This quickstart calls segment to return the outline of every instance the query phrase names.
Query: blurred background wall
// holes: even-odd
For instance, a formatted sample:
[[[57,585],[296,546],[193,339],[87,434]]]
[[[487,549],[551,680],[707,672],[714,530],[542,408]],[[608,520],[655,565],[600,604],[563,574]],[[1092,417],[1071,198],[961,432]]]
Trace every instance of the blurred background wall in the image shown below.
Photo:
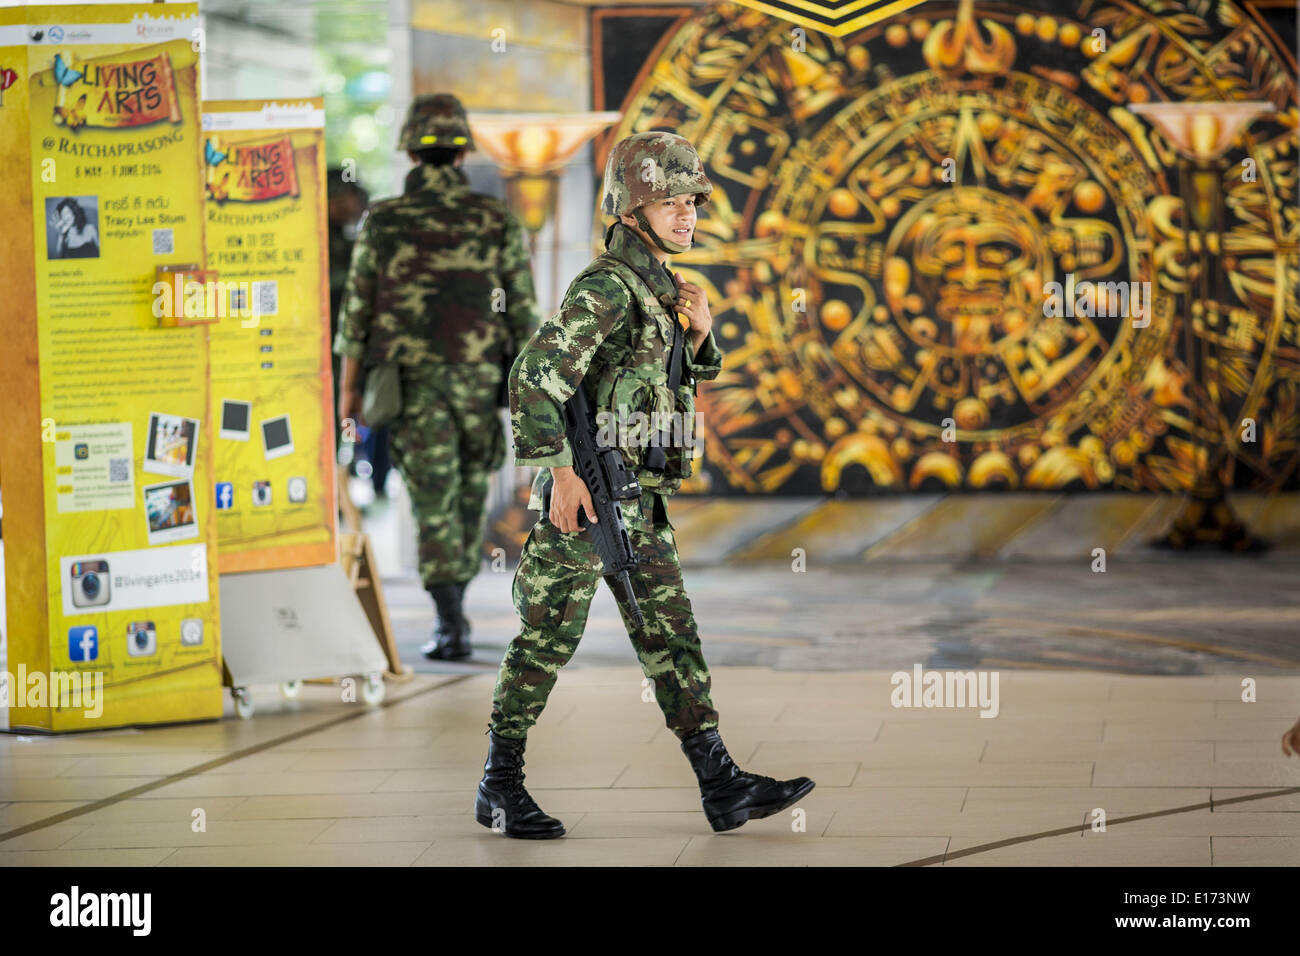
[[[623,112],[623,120],[582,146],[557,176],[554,213],[535,234],[535,272],[542,311],[550,314],[571,278],[598,249],[597,189],[611,140],[644,129],[673,127],[698,142],[719,192],[703,216],[697,249],[677,261],[710,288],[719,342],[731,358],[702,404],[709,423],[704,466],[685,491],[714,494],[807,494],[989,489],[1183,491],[1215,441],[1232,446],[1222,475],[1234,488],[1299,488],[1300,387],[1295,293],[1295,55],[1295,5],[1264,2],[1194,3],[1176,17],[1139,5],[1032,0],[1000,5],[923,2],[838,37],[801,25],[796,2],[790,20],[734,3],[603,3],[550,0],[286,0],[214,0],[203,7],[211,40],[204,81],[208,97],[326,94],[331,165],[351,161],[374,197],[397,192],[408,164],[391,147],[410,95],[451,89],[475,115]],[[1125,108],[1133,102],[1247,98],[1271,100],[1278,112],[1256,122],[1225,158],[1225,282],[1192,347],[1208,349],[1203,368],[1189,368],[1179,331],[1190,310],[1177,155],[1171,144]],[[1069,275],[1081,280],[1150,283],[1150,327],[1135,330],[1128,315],[1044,317],[1042,288]],[[506,195],[498,163],[480,151],[466,165],[476,189]],[[1253,183],[1233,174],[1245,158],[1258,162]],[[1252,441],[1241,440],[1246,419],[1256,423]]]
[[[685,495],[797,498],[1022,491],[1182,495],[1210,471],[1233,491],[1262,495],[1300,488],[1300,312],[1298,297],[1296,4],[1269,0],[1195,0],[1179,6],[1087,0],[935,1],[895,4],[434,0],[214,0],[203,5],[214,41],[205,76],[205,96],[326,94],[331,164],[353,161],[374,198],[396,193],[409,164],[391,148],[411,95],[451,90],[478,120],[621,114],[582,145],[554,175],[554,211],[535,224],[534,269],[543,317],[552,313],[570,279],[599,251],[598,191],[610,143],[636,130],[673,128],[697,143],[717,191],[701,216],[697,247],[674,264],[710,291],[716,334],[727,358],[723,375],[700,392],[706,426],[703,465],[682,491]],[[1185,165],[1176,142],[1127,108],[1141,103],[1250,100],[1273,106],[1230,142],[1218,168],[1223,237],[1210,264],[1222,279],[1208,294],[1193,287],[1201,253],[1187,233]],[[1044,315],[1046,283],[1069,278],[1149,288],[1148,324],[1105,300],[1105,315]],[[493,535],[512,551],[529,519],[518,508],[529,473],[507,466],[493,490]],[[481,150],[465,166],[475,189],[505,197],[510,170]],[[836,28],[829,13],[817,29],[808,10],[850,10]]]
[[[407,0],[202,0],[200,10],[206,41],[201,91],[205,99],[324,97],[326,105],[328,162],[332,167],[349,164],[359,179],[376,197],[399,191],[408,163],[393,150],[410,91],[410,30]]]
[[[734,4],[710,4],[677,26],[625,104],[626,116],[612,136],[658,127],[675,128],[700,145],[719,194],[706,210],[698,248],[682,258],[707,283],[727,368],[705,397],[711,442],[700,492],[797,494],[964,489],[1183,491],[1216,444],[1231,446],[1223,476],[1239,488],[1296,487],[1300,402],[1296,286],[1296,105],[1294,4],[1189,4],[1177,17],[1145,5],[1033,1],[1002,4],[922,3],[843,37],[831,37]],[[1197,255],[1185,240],[1178,155],[1171,142],[1126,109],[1130,102],[1268,100],[1277,111],[1256,121],[1223,159],[1223,283],[1203,302],[1188,280]],[[1043,284],[1069,275],[1097,282],[1150,282],[1150,325],[1138,329],[1130,314],[1046,317]],[[1189,365],[1181,330],[1189,316],[1198,367]]]

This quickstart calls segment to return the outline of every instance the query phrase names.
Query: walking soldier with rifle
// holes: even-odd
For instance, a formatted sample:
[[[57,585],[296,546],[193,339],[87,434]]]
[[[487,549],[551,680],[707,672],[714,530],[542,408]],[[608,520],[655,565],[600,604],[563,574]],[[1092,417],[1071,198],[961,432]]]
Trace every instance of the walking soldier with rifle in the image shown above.
[[[512,587],[521,625],[500,666],[489,727],[489,753],[475,806],[478,822],[519,838],[562,837],[565,827],[538,807],[522,785],[525,736],[541,714],[561,667],[572,657],[585,628],[589,607],[602,575],[609,584],[656,700],[696,772],[707,817],[714,830],[728,830],[792,806],[815,786],[805,777],[784,781],[742,772],[731,760],[718,733],[718,716],[710,700],[710,679],[682,576],[666,502],[693,468],[696,382],[718,376],[722,361],[704,291],[666,269],[667,257],[690,249],[698,207],[713,190],[693,145],[676,134],[649,131],[623,139],[609,153],[601,209],[616,218],[605,234],[605,250],[568,287],[560,311],[543,324],[522,349],[510,373],[510,399],[517,466],[539,466],[528,508],[542,512],[526,541]],[[684,330],[675,313],[688,317]]]

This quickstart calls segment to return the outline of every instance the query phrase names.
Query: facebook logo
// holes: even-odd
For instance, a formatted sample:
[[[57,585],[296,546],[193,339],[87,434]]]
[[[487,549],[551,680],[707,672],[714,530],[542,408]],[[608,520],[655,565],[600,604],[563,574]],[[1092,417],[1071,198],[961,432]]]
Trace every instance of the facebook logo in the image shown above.
[[[231,508],[234,500],[233,483],[229,482],[216,482],[216,507],[220,510]]]
[[[70,661],[74,662],[95,660],[98,656],[98,641],[97,628],[93,626],[70,627],[68,632],[69,652]]]

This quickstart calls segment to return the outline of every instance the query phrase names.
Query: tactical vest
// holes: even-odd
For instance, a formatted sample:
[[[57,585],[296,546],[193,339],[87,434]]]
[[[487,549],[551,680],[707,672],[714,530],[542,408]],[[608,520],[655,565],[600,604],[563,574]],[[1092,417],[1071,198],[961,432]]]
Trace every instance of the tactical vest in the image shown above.
[[[598,270],[613,273],[628,290],[632,306],[626,318],[632,338],[631,348],[618,358],[618,365],[607,365],[583,378],[598,414],[598,424],[610,425],[599,438],[616,445],[644,488],[672,494],[691,473],[700,436],[695,432],[695,399],[697,384],[686,357],[691,342],[675,316],[674,297],[665,295],[666,302],[656,296],[628,264],[608,253],[600,255],[583,274]],[[674,393],[669,386],[669,362],[676,325],[682,351],[680,381]],[[646,460],[652,442],[660,443],[667,465],[660,474],[646,468]]]
[[[627,290],[630,306],[624,320],[631,345],[615,355],[596,355],[581,383],[597,416],[598,443],[615,444],[645,490],[671,495],[690,474],[701,438],[695,428],[695,400],[697,384],[685,355],[692,346],[685,330],[680,333],[683,352],[681,378],[675,394],[668,387],[670,354],[674,323],[680,327],[671,301],[663,303],[629,265],[607,252],[596,257],[574,280],[575,285],[594,273],[613,274]],[[666,423],[675,446],[661,446],[668,464],[660,474],[646,469],[646,457],[656,436],[656,413],[660,424]],[[540,488],[550,471],[544,468],[537,477],[529,507],[540,508]]]

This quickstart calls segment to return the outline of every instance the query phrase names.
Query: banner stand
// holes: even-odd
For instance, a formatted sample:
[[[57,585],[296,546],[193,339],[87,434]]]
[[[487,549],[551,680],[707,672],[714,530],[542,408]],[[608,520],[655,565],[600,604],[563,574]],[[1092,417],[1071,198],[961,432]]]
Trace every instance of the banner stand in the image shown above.
[[[224,643],[224,677],[240,717],[253,715],[249,685],[278,682],[285,697],[296,697],[303,680],[342,679],[342,700],[377,704],[385,695],[383,676],[391,663],[383,645],[371,641],[372,624],[339,558],[329,319],[324,103],[317,97],[285,102],[266,100],[204,101],[203,114],[208,270],[216,275],[225,301],[243,306],[242,311],[229,309],[211,329],[213,358],[214,486],[220,557],[219,598],[231,614]]]
[[[364,611],[373,632],[388,660],[388,670],[385,676],[392,680],[401,682],[411,679],[414,670],[401,662],[394,638],[369,535],[345,532],[341,534],[342,565],[354,592]]]
[[[385,697],[384,673],[390,664],[382,648],[370,640],[371,624],[340,564],[303,568],[227,573],[219,577],[223,625],[223,660],[226,685],[231,688],[238,717],[250,718],[255,710],[247,688],[252,684],[278,683],[286,697],[295,697],[300,681],[355,675],[360,686],[342,683],[343,700],[379,704]]]
[[[0,315],[0,380],[5,394],[5,422],[0,434],[5,506],[5,670],[29,675],[0,698],[9,730],[55,733],[212,719],[222,714],[216,520],[210,492],[213,478],[209,325],[182,324],[195,309],[176,308],[158,278],[203,263],[206,253],[199,80],[200,15],[196,3],[0,4],[0,166],[6,174],[0,200],[0,285],[6,296]]]
[[[370,539],[363,531],[360,511],[352,500],[344,482],[337,483],[338,506],[347,530],[340,533],[341,564],[368,618],[375,636],[388,659],[389,667],[386,678],[398,682],[408,681],[414,675],[411,667],[402,664],[393,633],[380,578]]]

